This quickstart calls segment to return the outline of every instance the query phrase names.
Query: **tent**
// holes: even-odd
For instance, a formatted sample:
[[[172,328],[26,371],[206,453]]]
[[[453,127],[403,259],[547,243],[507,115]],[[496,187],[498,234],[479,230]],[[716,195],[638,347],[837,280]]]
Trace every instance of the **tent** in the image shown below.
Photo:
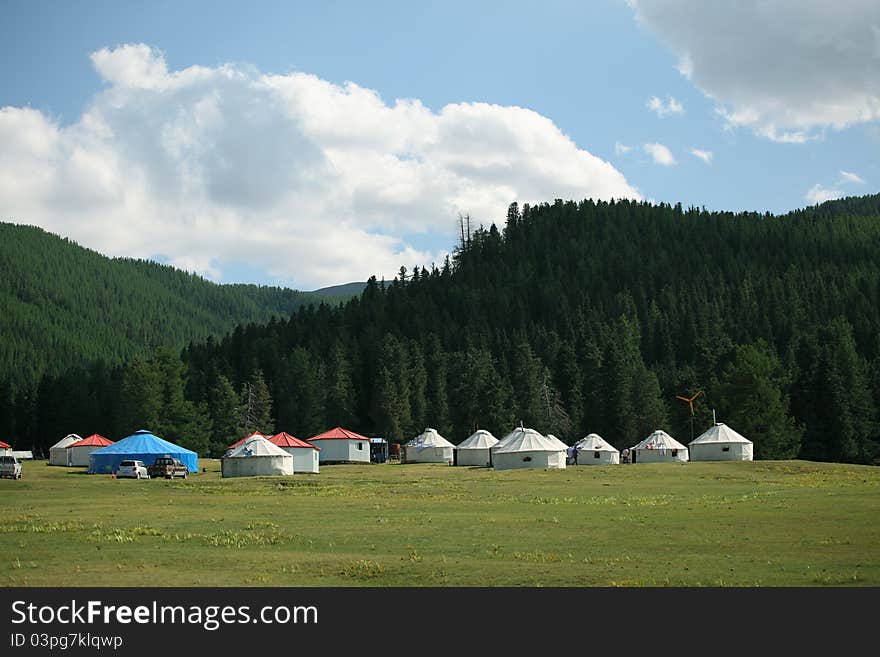
[[[221,461],[222,478],[250,476],[275,476],[284,475],[289,476],[294,474],[294,457],[283,449],[261,435],[257,435],[250,438],[226,454]]]
[[[566,450],[566,445],[557,439],[545,436],[530,428],[517,427],[491,448],[493,467],[497,470],[517,468],[566,468],[565,458]]]
[[[577,465],[595,465],[618,464],[620,460],[620,452],[597,434],[591,433],[574,444],[578,451]]]
[[[93,435],[73,443],[67,447],[67,461],[70,466],[89,466],[90,458],[90,454],[100,448],[113,444],[113,442],[106,438],[97,434]]]
[[[357,462],[370,463],[370,439],[354,432],[340,427],[337,427],[307,439],[310,443],[320,441],[320,448],[319,463],[348,463]]]
[[[253,437],[262,437],[268,439],[270,438],[258,432],[252,432],[243,438],[237,441],[228,447],[227,448],[227,452],[234,449],[245,443],[245,442]]]
[[[753,461],[753,443],[723,423],[717,423],[708,430],[688,444],[689,453],[691,461]]]
[[[0,455],[12,455],[13,451],[11,445],[8,444],[0,440]]]
[[[82,440],[82,437],[76,434],[68,434],[50,448],[49,465],[64,466],[70,466],[71,464],[68,459],[69,455],[67,449],[70,445],[78,441]]]
[[[270,442],[292,456],[294,472],[319,473],[319,458],[320,448],[284,432],[281,432],[269,438]]]
[[[438,433],[436,429],[426,428],[423,432],[404,445],[404,463],[443,463],[452,464],[455,446]]]
[[[139,430],[133,434],[113,444],[98,449],[90,454],[89,474],[114,473],[122,460],[133,459],[142,461],[148,466],[153,464],[156,458],[166,456],[179,459],[187,468],[189,472],[198,472],[198,456],[195,452],[179,446],[156,436],[146,430]]]
[[[481,429],[475,432],[456,447],[455,464],[459,466],[480,466],[491,467],[491,448],[499,442],[489,431]]]
[[[658,429],[631,449],[633,462],[688,462],[688,449],[664,431]]]

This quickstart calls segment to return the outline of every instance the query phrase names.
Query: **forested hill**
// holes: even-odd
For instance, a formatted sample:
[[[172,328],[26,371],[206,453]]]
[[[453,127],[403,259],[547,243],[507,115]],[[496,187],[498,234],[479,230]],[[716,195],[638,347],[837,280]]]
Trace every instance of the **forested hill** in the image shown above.
[[[755,442],[756,457],[872,462],[876,456],[880,422],[880,195],[836,201],[784,215],[715,212],[639,202],[557,202],[533,207],[512,205],[502,229],[493,225],[464,235],[452,258],[438,268],[405,270],[384,286],[372,277],[361,295],[340,307],[300,308],[292,317],[260,326],[239,326],[223,339],[191,344],[180,357],[163,351],[108,375],[90,372],[90,389],[82,400],[69,400],[70,380],[46,381],[34,403],[33,424],[15,427],[22,439],[97,431],[111,436],[146,425],[201,451],[218,454],[247,428],[309,436],[337,424],[402,442],[431,426],[456,444],[480,426],[501,437],[520,422],[570,442],[596,431],[619,449],[629,447],[660,427],[685,444],[711,426],[712,414]],[[675,397],[698,395],[693,420],[686,404]],[[112,415],[85,411],[88,407],[113,409]],[[63,397],[72,408],[58,410]],[[52,419],[40,408],[55,408]]]
[[[239,323],[268,321],[272,316],[285,316],[316,297],[288,289],[250,285],[217,285],[195,275],[149,261],[109,258],[33,226],[0,223],[0,379],[17,386],[35,384],[43,373],[56,374],[75,366],[101,360],[109,364],[127,362],[134,354],[151,352],[158,344],[180,348],[192,341],[226,333]]]

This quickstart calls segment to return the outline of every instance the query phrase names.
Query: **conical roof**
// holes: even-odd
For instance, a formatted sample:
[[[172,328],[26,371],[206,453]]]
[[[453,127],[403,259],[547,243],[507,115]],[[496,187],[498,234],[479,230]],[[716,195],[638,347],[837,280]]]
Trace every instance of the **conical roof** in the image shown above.
[[[93,435],[75,442],[67,446],[67,449],[74,447],[82,447],[91,446],[102,447],[114,444],[112,441],[98,434],[93,434]]]
[[[269,441],[275,445],[282,448],[287,447],[295,447],[308,448],[316,450],[320,450],[320,448],[307,442],[293,436],[285,432],[281,432],[269,438]]]
[[[555,438],[551,439],[530,428],[517,427],[512,432],[508,434],[492,448],[492,453],[506,453],[528,451],[546,451],[557,452],[566,450],[566,446]]]
[[[664,431],[662,430],[655,431],[631,449],[686,449],[686,447]]]
[[[555,441],[561,449],[566,450],[568,449],[568,445],[556,437],[552,434],[546,434],[546,438],[551,441]]]
[[[595,433],[591,433],[575,443],[575,445],[579,451],[620,452],[601,437]]]
[[[489,431],[482,429],[475,432],[457,446],[457,449],[482,449],[491,448],[499,442]]]
[[[74,443],[82,440],[82,437],[76,434],[69,434],[51,447],[50,449],[57,449],[66,448]]]
[[[442,436],[434,428],[426,428],[425,431],[406,443],[406,446],[423,448],[432,447],[453,447],[455,446]]]
[[[224,458],[240,458],[260,456],[283,456],[292,458],[292,456],[278,446],[274,444],[262,435],[257,435],[251,437],[227,454]]]
[[[308,441],[341,439],[342,440],[365,440],[369,441],[370,439],[354,432],[340,427],[335,427],[335,428],[319,434],[308,439]]]
[[[92,455],[115,454],[157,454],[161,455],[167,453],[172,454],[187,454],[196,457],[196,452],[182,447],[158,437],[146,430],[138,430],[133,434],[119,441],[96,450]]]
[[[723,423],[717,423],[697,438],[690,442],[689,445],[697,444],[718,443],[739,443],[752,444],[752,442]]]
[[[252,432],[243,438],[237,441],[228,447],[227,446],[227,450],[232,450],[238,447],[243,444],[248,440],[254,437],[260,437],[267,438],[266,436],[258,432]]]

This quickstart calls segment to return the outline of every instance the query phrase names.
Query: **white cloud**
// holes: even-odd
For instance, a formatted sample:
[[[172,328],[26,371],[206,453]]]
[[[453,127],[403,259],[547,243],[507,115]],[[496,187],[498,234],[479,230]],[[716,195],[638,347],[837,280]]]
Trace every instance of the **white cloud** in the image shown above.
[[[746,126],[770,140],[800,144],[817,136],[826,127],[838,128],[880,120],[880,3],[875,0],[849,0],[832,4],[824,0],[743,0],[739,2],[706,2],[702,0],[628,0],[640,23],[658,35],[678,56],[678,70],[719,104],[719,111],[732,126]]]
[[[841,190],[824,188],[818,183],[807,191],[805,198],[810,204],[820,204],[826,201],[836,199],[845,195]]]
[[[666,166],[670,166],[678,164],[676,160],[669,149],[665,146],[659,143],[648,143],[643,146],[645,152],[652,157],[654,163]]]
[[[615,143],[615,154],[618,156],[624,155],[632,151],[634,147],[623,144],[619,141]]]
[[[713,152],[699,149],[692,149],[688,152],[694,156],[698,158],[707,164],[711,164],[713,157]]]
[[[451,244],[459,211],[485,224],[503,221],[509,202],[544,202],[556,198],[641,198],[616,168],[579,147],[549,119],[525,108],[473,103],[450,104],[435,113],[414,99],[386,103],[376,92],[350,82],[339,86],[309,74],[269,75],[233,65],[168,70],[163,54],[141,43],[93,53],[92,63],[107,85],[74,124],[63,126],[33,108],[0,108],[0,216],[2,220],[36,224],[105,253],[118,256],[153,257],[160,254],[176,265],[221,279],[225,263],[244,262],[301,289],[395,273],[401,265],[430,264],[444,255],[411,247],[416,235]]]
[[[841,178],[838,184],[865,184],[865,180],[858,175],[854,173],[841,170],[840,173]]]
[[[646,104],[647,108],[656,113],[658,117],[663,118],[666,116],[673,114],[680,114],[684,112],[683,106],[674,98],[668,95],[666,104],[659,98],[653,95]]]

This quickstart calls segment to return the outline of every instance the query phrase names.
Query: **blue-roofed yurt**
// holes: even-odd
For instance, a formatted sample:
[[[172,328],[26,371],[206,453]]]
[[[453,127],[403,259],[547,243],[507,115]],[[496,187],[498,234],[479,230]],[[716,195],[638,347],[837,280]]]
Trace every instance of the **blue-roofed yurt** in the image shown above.
[[[198,472],[198,455],[194,452],[174,444],[156,436],[146,430],[141,430],[113,444],[94,451],[90,455],[89,474],[109,474],[115,472],[120,462],[125,459],[141,460],[147,466],[153,464],[156,458],[167,456],[179,459],[192,472]]]

